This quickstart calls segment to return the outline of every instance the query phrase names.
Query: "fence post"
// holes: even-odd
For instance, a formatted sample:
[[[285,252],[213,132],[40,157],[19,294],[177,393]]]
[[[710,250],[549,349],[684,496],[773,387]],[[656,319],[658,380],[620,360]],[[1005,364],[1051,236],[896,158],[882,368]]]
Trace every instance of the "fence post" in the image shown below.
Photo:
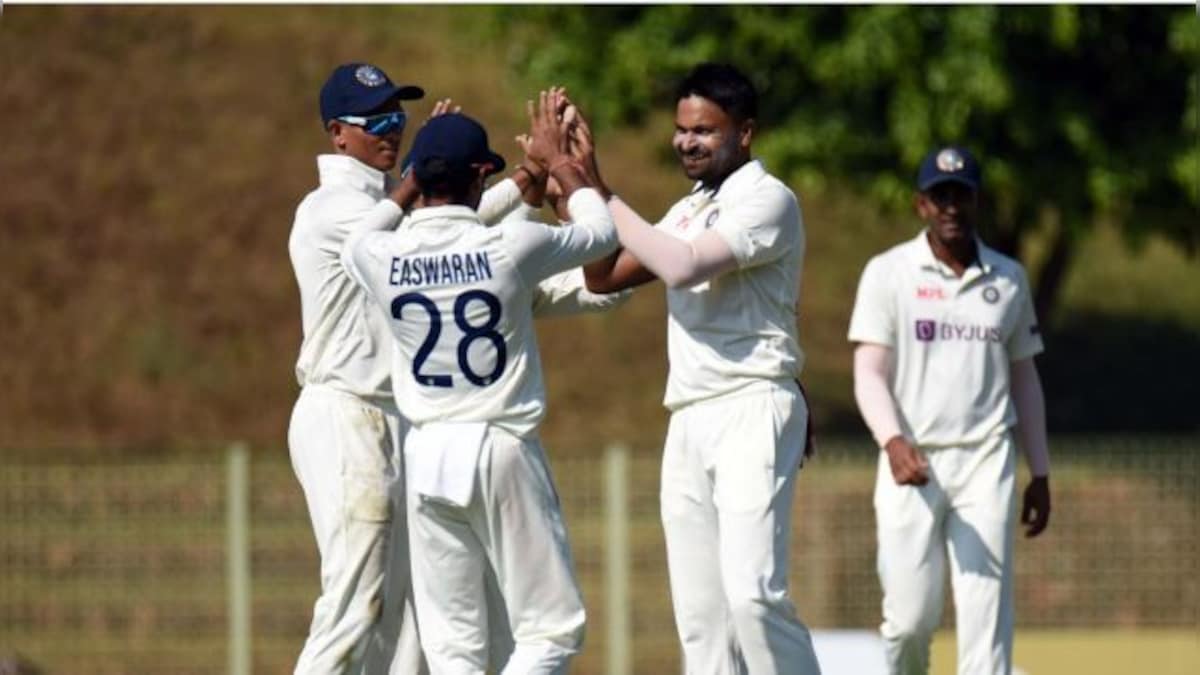
[[[629,540],[629,508],[628,501],[629,489],[628,448],[620,444],[613,444],[606,448],[605,456],[606,474],[605,486],[606,536],[606,552],[607,675],[628,675],[632,674],[630,575],[631,558]]]
[[[249,466],[247,444],[238,441],[229,447],[227,453],[226,529],[227,535],[228,623],[229,628],[228,643],[228,672],[232,675],[251,675],[251,630],[250,619],[251,597],[251,571],[249,539]]]

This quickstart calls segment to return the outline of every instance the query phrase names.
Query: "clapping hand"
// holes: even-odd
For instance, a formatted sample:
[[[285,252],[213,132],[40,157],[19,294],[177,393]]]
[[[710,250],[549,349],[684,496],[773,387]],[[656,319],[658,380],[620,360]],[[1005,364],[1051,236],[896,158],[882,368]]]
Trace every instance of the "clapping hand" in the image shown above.
[[[559,87],[553,87],[548,91],[544,90],[540,92],[537,104],[532,101],[527,101],[527,109],[530,119],[530,142],[525,152],[530,159],[545,167],[550,168],[556,163],[570,158],[570,144],[569,124],[564,118],[561,107],[565,98],[564,90]]]
[[[431,119],[446,114],[456,114],[461,113],[461,106],[454,105],[451,98],[446,98],[436,101],[428,119]]]

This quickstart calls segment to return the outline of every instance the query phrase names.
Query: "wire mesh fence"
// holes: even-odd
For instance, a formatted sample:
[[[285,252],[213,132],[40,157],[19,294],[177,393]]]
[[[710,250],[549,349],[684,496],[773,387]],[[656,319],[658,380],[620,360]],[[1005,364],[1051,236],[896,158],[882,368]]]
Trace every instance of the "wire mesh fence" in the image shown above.
[[[213,455],[96,464],[67,459],[5,461],[0,473],[0,654],[19,652],[47,673],[149,673],[212,674],[226,672],[228,634],[224,457]],[[1194,438],[1059,438],[1052,440],[1054,507],[1051,529],[1034,541],[1018,537],[1016,568],[1018,642],[1022,628],[1200,627],[1200,441]],[[823,439],[820,455],[801,473],[792,540],[792,590],[802,617],[813,628],[873,628],[878,624],[880,595],[875,573],[872,492],[876,457],[865,439]],[[302,496],[284,450],[254,453],[250,481],[253,665],[257,673],[289,673],[305,636],[318,586],[318,562]],[[671,673],[679,670],[657,496],[659,469],[657,449],[635,449],[628,463],[629,610],[633,673]],[[551,456],[590,620],[587,641],[571,672],[604,673],[610,598],[606,591],[605,474],[602,448]],[[948,601],[943,625],[952,625],[953,610]]]

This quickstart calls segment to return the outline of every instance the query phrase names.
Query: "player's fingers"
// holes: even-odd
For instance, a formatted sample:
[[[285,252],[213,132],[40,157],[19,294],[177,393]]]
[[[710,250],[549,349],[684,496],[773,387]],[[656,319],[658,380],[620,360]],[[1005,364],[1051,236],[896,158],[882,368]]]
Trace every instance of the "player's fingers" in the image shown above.
[[[925,485],[928,481],[928,462],[924,455],[914,448],[907,456],[911,473],[912,473],[914,485]]]
[[[1026,537],[1030,538],[1035,537],[1043,531],[1048,523],[1048,517],[1044,514],[1040,512],[1036,512],[1026,521],[1029,525],[1026,531]]]
[[[558,108],[556,88],[551,88],[546,94],[544,105],[546,110],[546,123],[556,129],[559,128],[561,117]]]
[[[561,86],[556,85],[551,88],[551,102],[555,112],[556,116],[561,116],[566,103],[565,102],[564,90]]]

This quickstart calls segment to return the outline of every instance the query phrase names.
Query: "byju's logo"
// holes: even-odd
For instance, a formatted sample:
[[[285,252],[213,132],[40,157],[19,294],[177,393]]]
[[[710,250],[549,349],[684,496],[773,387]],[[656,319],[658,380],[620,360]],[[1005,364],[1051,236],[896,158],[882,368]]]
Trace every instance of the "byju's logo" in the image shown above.
[[[921,320],[917,319],[915,324],[917,340],[927,342],[932,341],[936,338],[937,326],[936,321],[930,320]]]
[[[915,323],[915,335],[917,340],[923,342],[931,342],[935,340],[952,341],[973,341],[997,343],[1001,342],[1001,329],[997,327],[944,322],[939,324],[936,320],[927,320],[917,319]]]

